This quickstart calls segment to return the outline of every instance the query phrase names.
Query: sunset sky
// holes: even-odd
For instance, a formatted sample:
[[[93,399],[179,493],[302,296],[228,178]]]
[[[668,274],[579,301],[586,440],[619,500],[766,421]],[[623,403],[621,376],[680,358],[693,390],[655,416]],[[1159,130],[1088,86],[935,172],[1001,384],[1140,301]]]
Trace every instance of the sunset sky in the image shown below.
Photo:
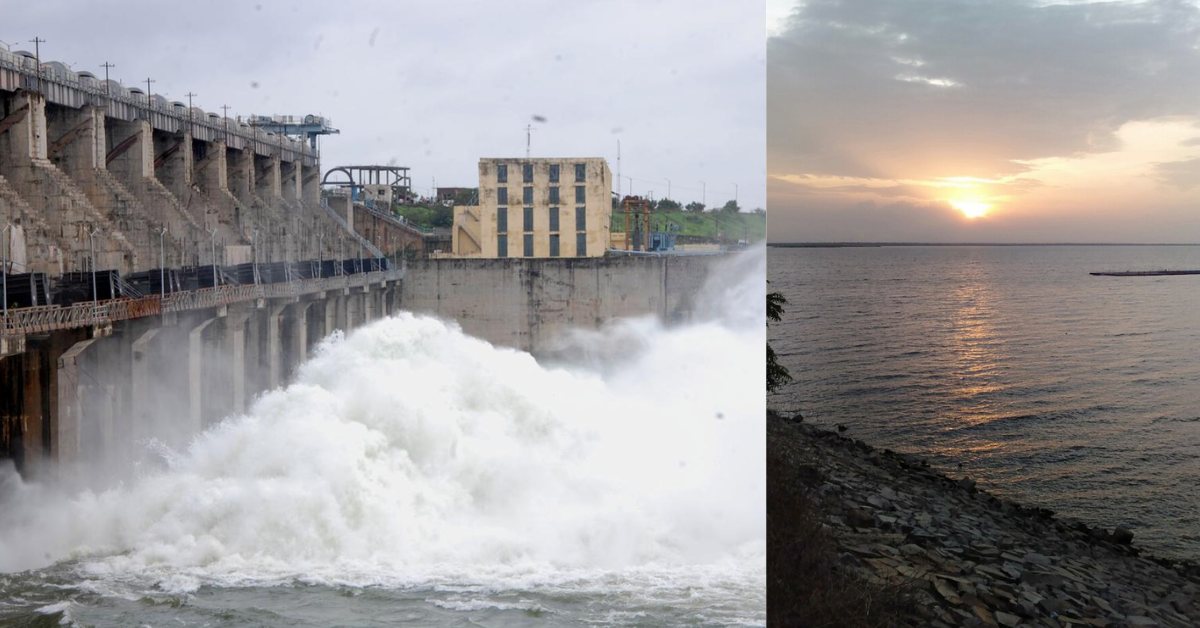
[[[768,198],[771,241],[1090,242],[1200,242],[1200,4],[1192,2],[991,2],[940,0],[813,0],[800,3],[770,0],[767,7]]]

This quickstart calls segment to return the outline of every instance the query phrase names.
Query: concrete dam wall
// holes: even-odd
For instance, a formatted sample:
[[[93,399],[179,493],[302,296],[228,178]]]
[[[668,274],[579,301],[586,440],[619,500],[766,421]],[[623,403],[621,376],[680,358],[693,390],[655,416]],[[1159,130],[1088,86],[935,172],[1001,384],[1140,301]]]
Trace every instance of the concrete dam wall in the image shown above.
[[[458,322],[465,332],[493,343],[541,354],[552,351],[558,338],[569,328],[597,329],[612,318],[655,314],[668,323],[688,319],[712,268],[726,260],[726,256],[667,256],[543,259],[432,259],[409,264],[401,293],[401,308],[418,313],[430,313]]]

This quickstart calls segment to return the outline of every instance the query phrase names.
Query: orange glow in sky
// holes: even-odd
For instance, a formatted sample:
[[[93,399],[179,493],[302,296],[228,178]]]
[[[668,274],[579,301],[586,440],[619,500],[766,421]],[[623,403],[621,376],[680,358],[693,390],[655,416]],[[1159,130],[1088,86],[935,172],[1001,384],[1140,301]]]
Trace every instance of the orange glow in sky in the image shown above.
[[[972,219],[979,218],[987,214],[992,205],[978,201],[960,200],[949,200],[951,206],[960,211],[968,218]]]

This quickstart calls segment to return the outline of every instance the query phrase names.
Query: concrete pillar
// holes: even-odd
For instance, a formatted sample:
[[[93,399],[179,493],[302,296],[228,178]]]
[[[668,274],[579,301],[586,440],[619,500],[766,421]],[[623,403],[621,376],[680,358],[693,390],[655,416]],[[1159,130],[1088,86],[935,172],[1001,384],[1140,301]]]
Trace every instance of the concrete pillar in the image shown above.
[[[105,120],[106,126],[106,152],[114,154],[112,161],[107,163],[107,169],[123,183],[133,189],[140,189],[144,184],[142,180],[154,176],[154,154],[152,134],[149,122],[144,120],[125,121],[109,118]]]
[[[0,124],[7,128],[5,132],[0,134],[0,148],[2,152],[0,162],[20,163],[36,159],[46,159],[48,143],[45,99],[39,94],[27,92],[18,92],[12,98],[8,109],[10,113],[0,119]]]
[[[299,163],[295,161],[280,162],[281,192],[284,199],[295,201],[299,201],[302,196],[302,187],[301,168]]]
[[[345,330],[348,332],[361,325],[363,313],[362,296],[362,292],[352,292],[345,297],[346,305],[346,325]]]
[[[41,463],[49,453],[51,444],[43,439],[43,426],[49,423],[49,385],[51,364],[48,359],[48,348],[44,342],[27,344],[27,351],[21,357],[24,374],[24,397],[25,405],[22,415],[22,423],[25,430],[24,444],[24,472],[27,477],[36,473]]]
[[[282,327],[282,319],[289,304],[272,304],[268,306],[267,319],[266,358],[268,366],[268,389],[274,389],[282,385],[284,375],[282,359],[283,348]]]
[[[99,108],[86,106],[80,109],[56,106],[47,108],[47,156],[59,167],[72,174],[105,168],[106,140],[104,112]]]
[[[215,316],[204,320],[192,328],[188,333],[188,357],[189,417],[190,421],[189,428],[194,433],[198,433],[205,428],[204,414],[205,403],[204,370],[205,345],[203,341],[203,335],[206,329],[222,317]]]
[[[57,361],[57,372],[58,420],[54,436],[56,460],[59,464],[73,463],[78,461],[80,456],[80,434],[84,419],[87,405],[86,384],[82,370],[84,352],[94,343],[94,339],[87,339],[74,343]]]
[[[224,337],[224,350],[229,359],[227,383],[231,396],[229,406],[229,412],[236,413],[245,413],[248,384],[246,370],[247,338],[247,322],[255,313],[252,311],[229,312],[224,321],[225,332]]]
[[[154,175],[162,185],[166,187],[181,205],[188,207],[192,194],[193,152],[192,145],[193,141],[190,133],[172,134],[161,132],[152,132],[154,156]],[[214,225],[204,225],[209,229]]]
[[[203,190],[211,195],[229,190],[228,185],[228,163],[227,158],[228,152],[224,142],[209,142],[194,140],[193,145],[193,179]]]
[[[151,394],[154,370],[161,366],[153,342],[161,330],[160,326],[143,331],[131,344],[131,401],[133,408],[132,436],[136,442],[153,434],[150,428],[154,410],[154,405]]]
[[[319,165],[301,166],[301,195],[304,203],[316,206],[320,204],[321,192],[320,181],[321,183],[321,175]]]
[[[282,194],[280,163],[278,155],[263,156],[255,154],[253,158],[254,166],[254,188],[258,196],[269,201],[281,198]]]
[[[253,203],[254,159],[249,149],[236,149],[226,147],[226,184],[229,190],[238,201],[248,206]]]
[[[285,347],[284,364],[286,365],[285,372],[290,377],[294,370],[307,359],[308,349],[307,311],[313,302],[306,301],[293,304],[286,310],[285,326],[287,331],[287,341]]]

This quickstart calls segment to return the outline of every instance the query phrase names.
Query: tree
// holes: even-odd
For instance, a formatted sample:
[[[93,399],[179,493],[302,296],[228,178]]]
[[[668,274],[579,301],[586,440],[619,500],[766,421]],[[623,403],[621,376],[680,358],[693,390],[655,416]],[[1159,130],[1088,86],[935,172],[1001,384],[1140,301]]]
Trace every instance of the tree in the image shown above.
[[[753,214],[758,215],[766,215],[766,210],[762,208],[755,208],[752,212]]]
[[[740,208],[737,203],[733,200],[729,200],[723,206],[720,211],[727,213],[736,213],[740,211]]]
[[[705,206],[703,203],[695,202],[694,201],[687,204],[685,208],[687,212],[702,212],[705,210]]]
[[[669,199],[664,198],[657,201],[655,205],[655,211],[679,211],[684,208],[679,202]]]
[[[434,205],[431,209],[430,226],[437,228],[449,228],[453,227],[453,213],[454,211],[452,207],[448,207],[439,203]]]
[[[477,188],[458,190],[453,197],[453,203],[455,206],[468,205],[478,205],[478,190]]]
[[[791,381],[791,377],[786,367],[778,363],[776,355],[768,342],[767,347],[767,392],[774,392],[783,385]],[[779,291],[767,294],[767,317],[769,321],[779,322],[784,312],[783,306],[787,303],[786,298]]]

